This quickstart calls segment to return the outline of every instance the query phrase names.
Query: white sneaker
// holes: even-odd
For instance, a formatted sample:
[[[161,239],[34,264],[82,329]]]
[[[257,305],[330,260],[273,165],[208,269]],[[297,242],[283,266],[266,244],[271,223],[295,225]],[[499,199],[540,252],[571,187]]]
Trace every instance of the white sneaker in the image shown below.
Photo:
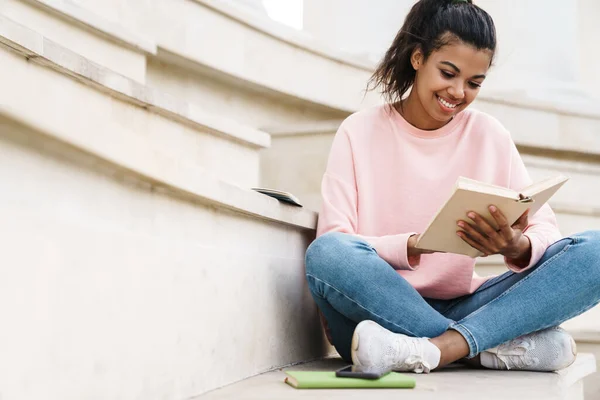
[[[481,353],[481,362],[483,366],[491,369],[510,370],[547,371],[556,371],[567,367],[575,361],[577,352],[575,341],[566,331],[559,327],[554,327],[516,338],[495,348],[489,349]]]
[[[355,329],[352,340],[351,349],[352,360],[354,365],[387,367],[391,366],[394,371],[413,371],[417,373],[428,373],[439,365],[440,357],[440,350],[426,338],[415,338],[391,332],[372,321],[367,320],[359,323]]]

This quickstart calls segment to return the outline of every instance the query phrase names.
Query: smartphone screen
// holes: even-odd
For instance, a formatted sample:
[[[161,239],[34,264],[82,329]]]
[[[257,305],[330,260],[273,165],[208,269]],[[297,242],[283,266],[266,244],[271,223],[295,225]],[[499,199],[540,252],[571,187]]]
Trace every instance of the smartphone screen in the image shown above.
[[[351,365],[336,371],[336,376],[341,377],[346,377],[366,379],[378,379],[382,377],[391,372],[391,367],[373,367],[357,366]]]

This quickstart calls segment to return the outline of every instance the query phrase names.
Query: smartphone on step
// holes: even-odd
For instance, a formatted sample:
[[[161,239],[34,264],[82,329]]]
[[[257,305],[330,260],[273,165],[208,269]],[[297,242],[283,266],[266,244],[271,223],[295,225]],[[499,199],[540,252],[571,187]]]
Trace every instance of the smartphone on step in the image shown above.
[[[391,367],[374,367],[358,366],[350,365],[336,371],[336,377],[344,377],[366,379],[378,379],[386,375],[391,371]]]

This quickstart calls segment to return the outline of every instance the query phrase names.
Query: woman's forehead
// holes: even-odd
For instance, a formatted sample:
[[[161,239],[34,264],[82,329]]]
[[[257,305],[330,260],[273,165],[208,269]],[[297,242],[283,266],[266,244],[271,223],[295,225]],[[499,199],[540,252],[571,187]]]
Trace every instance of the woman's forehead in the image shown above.
[[[467,72],[474,75],[481,74],[485,74],[489,68],[493,54],[491,50],[487,49],[477,49],[473,46],[461,42],[457,43],[449,44],[433,52],[429,58],[436,63],[447,61],[455,65],[463,72]]]

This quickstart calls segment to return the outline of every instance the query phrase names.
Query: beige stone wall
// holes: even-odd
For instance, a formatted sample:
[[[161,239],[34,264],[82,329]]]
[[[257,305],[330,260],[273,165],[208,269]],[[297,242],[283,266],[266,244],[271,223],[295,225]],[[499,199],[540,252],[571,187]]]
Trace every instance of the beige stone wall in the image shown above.
[[[3,397],[10,398],[80,399],[85,398],[133,399],[187,398],[280,365],[320,356],[325,351],[312,300],[307,293],[303,271],[304,250],[312,238],[311,232],[234,213],[184,195],[161,190],[161,186],[138,178],[126,171],[51,140],[0,117],[0,178],[4,187],[0,202],[0,239],[3,249],[2,286],[0,308],[5,323],[0,344]]]

